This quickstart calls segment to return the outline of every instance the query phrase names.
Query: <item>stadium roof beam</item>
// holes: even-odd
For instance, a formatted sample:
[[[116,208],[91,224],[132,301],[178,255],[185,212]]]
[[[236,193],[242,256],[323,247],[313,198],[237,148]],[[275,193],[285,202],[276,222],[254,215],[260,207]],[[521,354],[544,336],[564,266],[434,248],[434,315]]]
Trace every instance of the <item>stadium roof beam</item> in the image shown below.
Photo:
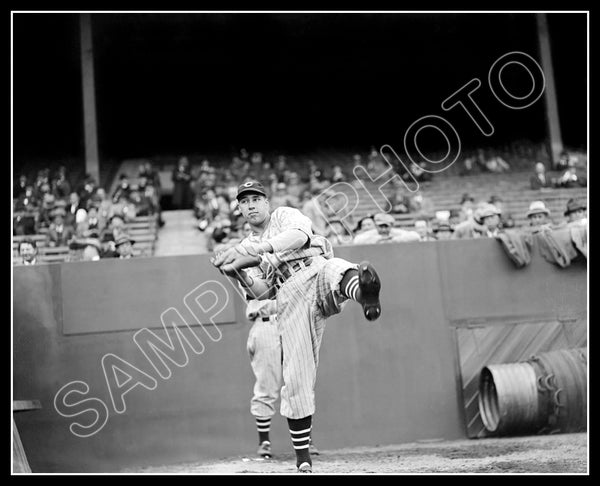
[[[545,89],[546,116],[551,162],[551,169],[557,163],[563,150],[563,144],[562,140],[556,95],[550,43],[548,31],[547,17],[545,13],[536,13],[538,37],[539,41],[541,62],[546,84]]]
[[[95,95],[94,72],[94,55],[93,51],[91,18],[89,13],[80,13],[81,62],[82,81],[83,101],[83,110],[85,141],[85,161],[86,173],[90,174],[98,183],[100,182],[96,116]]]

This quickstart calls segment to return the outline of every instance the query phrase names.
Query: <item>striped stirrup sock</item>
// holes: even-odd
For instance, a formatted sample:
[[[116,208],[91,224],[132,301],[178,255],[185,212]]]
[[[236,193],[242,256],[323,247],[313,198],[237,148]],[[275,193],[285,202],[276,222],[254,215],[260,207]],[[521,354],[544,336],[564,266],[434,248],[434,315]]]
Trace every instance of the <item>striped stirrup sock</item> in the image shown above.
[[[259,436],[259,444],[265,441],[270,441],[269,436],[270,427],[271,423],[271,418],[262,418],[256,417],[256,423],[257,429]]]
[[[299,467],[302,463],[306,462],[312,465],[309,451],[309,447],[312,424],[312,415],[301,419],[287,419],[293,447],[295,451],[297,460],[296,466]]]

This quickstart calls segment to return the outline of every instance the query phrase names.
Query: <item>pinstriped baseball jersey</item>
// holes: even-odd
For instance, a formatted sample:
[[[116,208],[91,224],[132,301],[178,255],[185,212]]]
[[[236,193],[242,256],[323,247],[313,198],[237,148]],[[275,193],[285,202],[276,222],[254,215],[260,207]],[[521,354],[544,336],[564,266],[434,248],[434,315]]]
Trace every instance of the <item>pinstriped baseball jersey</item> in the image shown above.
[[[259,242],[275,236],[289,229],[299,229],[310,237],[305,247],[295,250],[264,254],[261,266],[246,270],[253,277],[263,278],[273,287],[276,270],[287,262],[312,257],[311,264],[300,269],[283,283],[277,293],[277,322],[281,339],[283,358],[283,386],[281,390],[281,415],[293,419],[303,418],[314,413],[315,409],[314,390],[319,352],[325,325],[325,319],[341,311],[343,302],[347,300],[340,292],[339,285],[346,271],[358,266],[345,260],[333,257],[333,251],[330,242],[322,237],[313,235],[311,228],[311,221],[299,211],[293,208],[280,207],[273,211],[269,222],[262,235],[251,235],[246,241]]]
[[[275,413],[275,403],[279,397],[282,381],[282,357],[280,333],[276,321],[276,301],[268,299],[263,301],[255,300],[249,301],[246,311],[247,318],[254,321],[249,333],[247,343],[247,350],[250,356],[252,370],[255,376],[255,381],[251,403],[251,414],[256,417],[265,418],[272,417]],[[263,321],[262,317],[271,317],[270,321]]]

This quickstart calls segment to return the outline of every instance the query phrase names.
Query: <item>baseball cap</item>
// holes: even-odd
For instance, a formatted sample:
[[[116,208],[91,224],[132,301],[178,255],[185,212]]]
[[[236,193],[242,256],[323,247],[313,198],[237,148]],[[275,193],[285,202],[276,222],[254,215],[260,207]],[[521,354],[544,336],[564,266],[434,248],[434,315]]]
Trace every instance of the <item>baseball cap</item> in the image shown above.
[[[393,226],[395,222],[395,218],[392,215],[384,213],[379,213],[374,216],[374,221],[376,225],[382,225],[386,224],[392,226]]]
[[[261,195],[267,197],[267,195],[264,186],[259,182],[254,180],[250,180],[240,185],[238,188],[236,199],[240,199],[244,195],[252,193]]]

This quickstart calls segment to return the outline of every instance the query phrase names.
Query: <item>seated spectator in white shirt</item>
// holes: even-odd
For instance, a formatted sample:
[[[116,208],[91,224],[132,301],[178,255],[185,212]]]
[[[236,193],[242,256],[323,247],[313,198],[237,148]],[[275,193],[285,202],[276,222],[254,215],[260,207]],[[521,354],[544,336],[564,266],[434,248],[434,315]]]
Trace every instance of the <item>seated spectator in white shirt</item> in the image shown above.
[[[555,187],[571,188],[582,187],[587,187],[587,180],[585,176],[577,173],[577,159],[571,159],[569,161],[570,167],[556,180]]]
[[[415,227],[415,231],[420,235],[420,241],[435,241],[436,238],[431,234],[429,226],[426,220],[417,220],[414,225]]]
[[[20,264],[25,265],[34,265],[39,262],[37,262],[37,247],[35,241],[28,239],[26,239],[19,242],[18,247],[18,252],[20,259]]]
[[[530,231],[535,232],[545,229],[551,228],[552,224],[550,217],[550,211],[546,207],[544,201],[533,201],[530,205],[529,209],[526,215],[529,221],[529,227]]]
[[[374,218],[376,228],[357,235],[354,239],[354,244],[390,243],[401,242],[419,241],[420,237],[418,233],[413,231],[409,231],[393,227],[395,220],[392,215],[385,213],[377,213]]]

